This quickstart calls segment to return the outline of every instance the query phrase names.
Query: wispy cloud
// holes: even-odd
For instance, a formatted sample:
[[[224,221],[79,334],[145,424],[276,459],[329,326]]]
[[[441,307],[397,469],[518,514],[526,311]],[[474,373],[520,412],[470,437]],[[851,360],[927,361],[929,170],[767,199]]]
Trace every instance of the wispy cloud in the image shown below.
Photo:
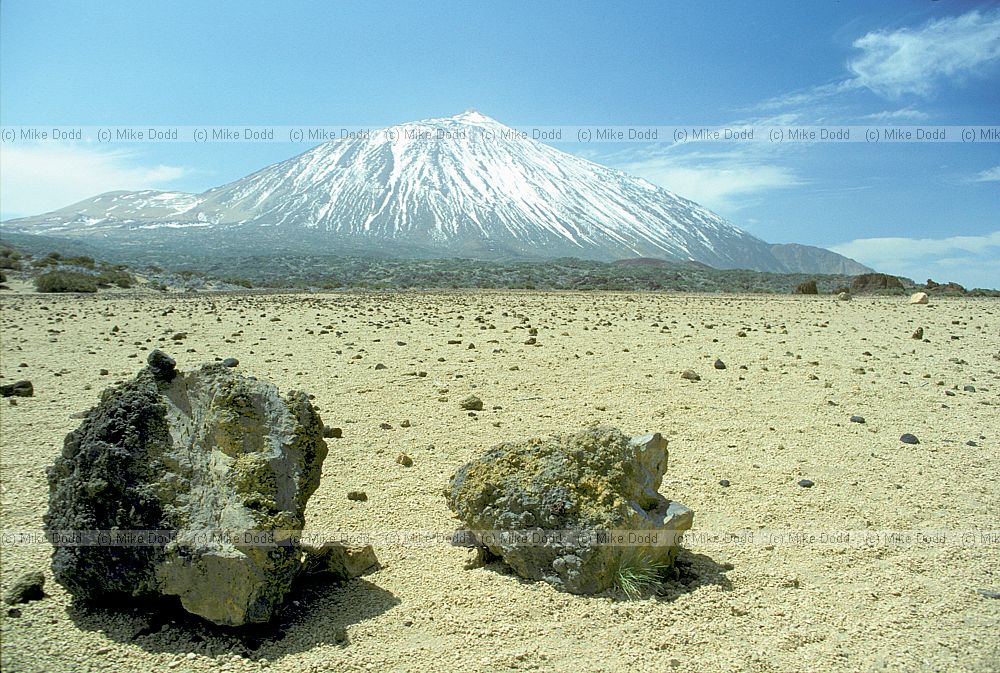
[[[105,191],[163,188],[187,174],[187,170],[181,167],[165,165],[144,165],[137,153],[125,150],[106,150],[80,145],[5,145],[0,153],[0,200],[3,210],[3,218],[37,214],[60,208]]]
[[[984,170],[977,174],[972,181],[977,182],[995,182],[1000,181],[1000,165]]]
[[[777,164],[764,163],[744,152],[724,152],[720,153],[693,153],[675,156],[668,154],[653,155],[618,164],[619,169],[644,178],[655,184],[715,210],[732,212],[741,208],[748,199],[765,192],[802,185],[803,181],[788,168]]]
[[[930,95],[941,78],[962,78],[975,74],[978,68],[1000,59],[1000,11],[982,13],[975,10],[962,15],[932,21],[916,29],[903,28],[893,31],[875,31],[858,38],[852,45],[862,52],[847,65],[854,76],[852,82],[889,98],[897,98],[905,94]]]
[[[901,109],[883,111],[867,115],[861,118],[881,122],[892,122],[908,120],[917,121],[926,121],[930,116],[926,113],[911,107],[907,107]]]
[[[858,239],[839,245],[828,247],[833,251],[852,258],[880,271],[908,277],[920,281],[930,278],[940,281],[956,281],[968,287],[981,287],[1000,288],[1000,230],[986,235],[937,238],[886,237]]]
[[[808,107],[849,92],[867,89],[882,97],[894,100],[909,94],[929,98],[944,80],[960,81],[971,77],[982,76],[986,69],[1000,60],[1000,10],[983,12],[974,10],[961,15],[933,20],[918,27],[873,31],[858,38],[851,45],[858,51],[845,65],[851,76],[765,100],[756,107],[760,112]],[[865,118],[891,120],[910,118],[919,121],[928,118],[925,114],[908,107],[901,110],[876,113]]]

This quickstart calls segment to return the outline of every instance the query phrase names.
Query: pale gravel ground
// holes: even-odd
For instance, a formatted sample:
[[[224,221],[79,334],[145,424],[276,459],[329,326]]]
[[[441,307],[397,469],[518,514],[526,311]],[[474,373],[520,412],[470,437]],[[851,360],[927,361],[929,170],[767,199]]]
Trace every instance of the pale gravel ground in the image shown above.
[[[4,529],[40,528],[48,497],[44,471],[79,420],[69,416],[93,405],[104,385],[133,376],[152,347],[163,347],[186,369],[216,357],[238,356],[242,371],[315,394],[324,422],[344,428],[344,439],[332,440],[320,488],[308,505],[309,528],[330,530],[455,528],[441,492],[455,468],[494,443],[609,423],[633,434],[659,430],[670,438],[670,466],[661,492],[695,509],[695,529],[1000,529],[1000,360],[1000,302],[983,300],[934,300],[930,306],[909,306],[904,298],[792,297],[482,292],[468,293],[259,296],[12,296],[2,297],[2,380],[32,379],[37,396],[0,406],[0,500]],[[975,589],[1000,590],[1000,545],[862,548],[811,545],[691,544],[686,555],[699,579],[689,586],[674,584],[665,598],[630,601],[564,595],[543,584],[524,583],[495,566],[463,572],[464,550],[445,546],[376,548],[384,570],[341,587],[315,587],[286,620],[284,634],[234,658],[229,637],[183,622],[131,640],[135,616],[82,616],[68,611],[68,596],[51,578],[48,546],[0,546],[3,588],[26,569],[46,569],[48,598],[23,606],[21,618],[1,617],[3,671],[507,671],[995,671],[1000,669],[1000,600],[984,598]],[[485,400],[485,411],[471,419],[457,403],[473,391]],[[539,328],[538,346],[524,345],[528,325]],[[367,490],[367,503],[349,502],[346,491]],[[409,470],[394,462],[401,450],[415,459]],[[900,444],[903,431],[918,435],[920,446]],[[696,384],[679,378],[689,367],[703,376]],[[169,339],[178,330],[191,335],[179,345]],[[930,343],[910,339],[920,325]],[[817,482],[811,490],[796,485],[804,476]],[[851,414],[865,415],[866,425],[848,423]],[[718,356],[729,369],[712,369]]]

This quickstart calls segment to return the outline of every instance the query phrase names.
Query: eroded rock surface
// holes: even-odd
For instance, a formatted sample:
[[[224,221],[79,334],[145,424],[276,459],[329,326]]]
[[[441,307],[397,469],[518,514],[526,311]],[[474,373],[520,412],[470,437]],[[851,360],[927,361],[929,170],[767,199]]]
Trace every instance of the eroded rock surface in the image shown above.
[[[691,527],[694,512],[658,493],[667,465],[667,441],[659,433],[631,439],[615,428],[600,427],[549,439],[496,445],[480,458],[461,467],[451,479],[447,503],[479,544],[498,556],[523,577],[547,582],[560,589],[579,594],[599,593],[614,586],[625,569],[637,563],[656,569],[668,568],[676,558],[678,535]],[[509,536],[484,531],[518,531]]]
[[[66,436],[62,454],[49,470],[50,500],[44,524],[52,537],[57,531],[165,531],[169,535],[162,543],[135,545],[56,545],[52,563],[54,577],[75,597],[84,601],[110,600],[154,594],[177,595],[186,610],[219,624],[232,625],[268,621],[302,568],[302,552],[295,533],[303,528],[306,503],[319,484],[322,463],[327,454],[322,421],[305,393],[292,391],[282,398],[274,385],[244,376],[220,362],[188,373],[175,370],[173,360],[157,350],[148,357],[149,365],[130,381],[104,391],[99,404],[88,412],[81,426]]]

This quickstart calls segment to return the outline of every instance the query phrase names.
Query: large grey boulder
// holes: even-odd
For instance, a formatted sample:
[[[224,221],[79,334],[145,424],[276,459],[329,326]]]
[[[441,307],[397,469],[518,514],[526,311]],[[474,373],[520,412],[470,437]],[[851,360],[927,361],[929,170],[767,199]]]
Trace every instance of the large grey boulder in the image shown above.
[[[596,594],[616,586],[628,593],[670,568],[676,558],[680,534],[692,526],[693,511],[666,498],[658,492],[667,466],[667,441],[659,433],[630,439],[615,428],[601,427],[543,440],[498,444],[481,457],[460,468],[451,479],[446,501],[465,527],[468,541],[486,548],[527,579],[547,581],[556,588],[578,594]]]
[[[79,600],[104,602],[158,594],[178,596],[186,610],[218,624],[233,625],[268,621],[302,568],[303,553],[296,533],[303,528],[306,502],[318,486],[327,448],[322,436],[323,423],[305,393],[292,391],[282,398],[274,385],[244,376],[219,363],[187,373],[176,371],[173,359],[156,350],[148,358],[149,365],[132,380],[104,391],[99,404],[88,412],[80,427],[67,435],[62,454],[48,472],[50,499],[44,524],[55,547],[52,564],[55,579]],[[113,531],[94,545],[60,545],[60,531]],[[123,531],[164,531],[163,537],[136,539]]]

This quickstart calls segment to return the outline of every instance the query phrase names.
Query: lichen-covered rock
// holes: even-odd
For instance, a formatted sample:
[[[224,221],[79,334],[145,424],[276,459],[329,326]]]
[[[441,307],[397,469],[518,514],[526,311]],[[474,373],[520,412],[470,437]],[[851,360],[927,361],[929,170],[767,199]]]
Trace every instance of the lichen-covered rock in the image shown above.
[[[484,456],[460,468],[451,479],[447,500],[449,506],[480,545],[497,555],[523,577],[547,582],[560,589],[579,594],[599,593],[616,585],[629,565],[641,561],[648,569],[668,569],[677,555],[678,536],[692,525],[693,513],[688,508],[664,498],[658,491],[667,465],[667,441],[659,433],[631,439],[612,427],[598,427],[574,434],[519,443],[502,443],[490,449]]]
[[[243,376],[220,363],[189,372],[175,371],[173,360],[157,350],[133,380],[104,391],[99,404],[88,412],[81,426],[67,435],[61,455],[49,470],[49,509],[43,520],[55,547],[52,565],[55,578],[77,599],[88,602],[154,595],[176,595],[187,610],[219,624],[234,625],[268,621],[302,567],[302,553],[295,533],[303,528],[306,503],[319,484],[322,463],[327,454],[322,421],[305,393],[292,391],[282,398],[274,385]],[[111,536],[111,544],[59,545],[60,531],[122,531]],[[150,544],[133,544],[124,531],[163,531],[167,534]]]

